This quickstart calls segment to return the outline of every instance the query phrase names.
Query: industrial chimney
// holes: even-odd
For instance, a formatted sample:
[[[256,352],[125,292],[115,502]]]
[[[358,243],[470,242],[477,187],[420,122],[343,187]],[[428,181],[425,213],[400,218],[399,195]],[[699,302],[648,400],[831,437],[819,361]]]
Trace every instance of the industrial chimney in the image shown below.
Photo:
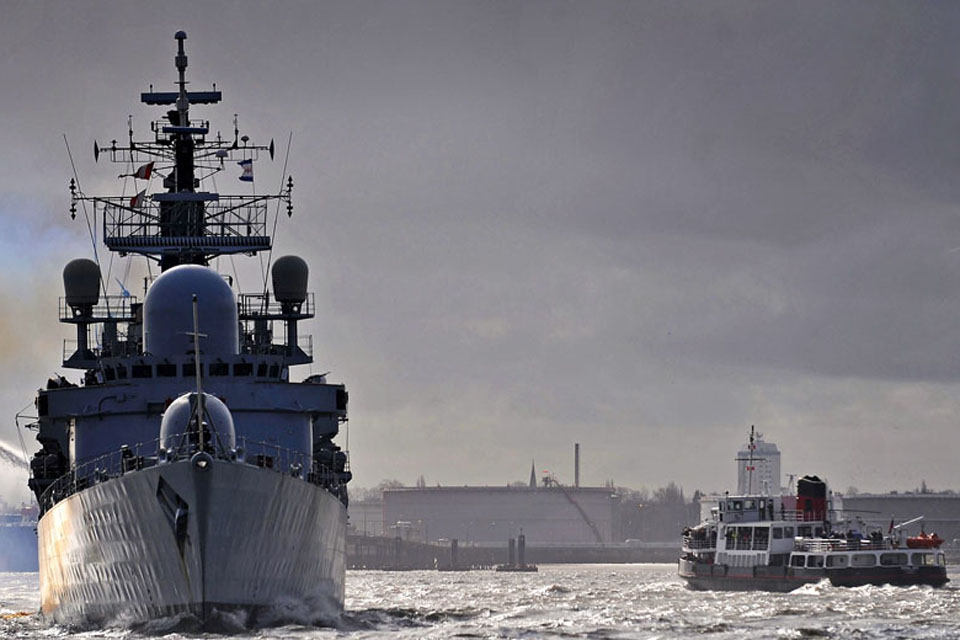
[[[580,444],[575,442],[575,447],[574,451],[575,455],[574,484],[575,489],[580,487]]]

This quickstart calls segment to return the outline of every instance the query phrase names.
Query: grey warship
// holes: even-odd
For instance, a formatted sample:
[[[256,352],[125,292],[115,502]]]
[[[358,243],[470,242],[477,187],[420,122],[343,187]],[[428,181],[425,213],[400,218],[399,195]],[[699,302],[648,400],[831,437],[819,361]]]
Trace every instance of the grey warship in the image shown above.
[[[274,144],[256,145],[240,134],[234,117],[232,136],[212,132],[209,120],[194,119],[191,108],[221,102],[220,90],[187,91],[185,32],[176,33],[176,91],[141,93],[142,103],[167,108],[142,139],[135,139],[131,118],[128,142],[94,146],[94,155],[125,166],[136,185],[135,196],[89,196],[71,179],[71,216],[92,211],[108,251],[158,264],[160,273],[148,283],[142,303],[127,291],[111,296],[97,261],[78,257],[64,267],[60,321],[75,326],[77,340],[65,342],[63,366],[81,372],[76,383],[56,375],[37,393],[35,431],[40,447],[32,459],[29,484],[42,510],[37,524],[41,613],[56,623],[88,625],[187,614],[206,622],[218,612],[241,609],[255,616],[272,607],[298,602],[333,615],[343,609],[347,488],[351,475],[346,454],[334,441],[347,418],[347,390],[317,374],[293,383],[289,368],[313,361],[312,339],[298,332],[298,323],[315,315],[306,261],[293,255],[269,260],[272,288],[252,293],[236,293],[230,280],[210,267],[214,257],[272,252],[271,226],[282,213],[291,214],[293,180],[284,174],[279,192],[263,195],[225,195],[205,188],[220,171],[241,168],[245,179],[260,156],[274,157]]]

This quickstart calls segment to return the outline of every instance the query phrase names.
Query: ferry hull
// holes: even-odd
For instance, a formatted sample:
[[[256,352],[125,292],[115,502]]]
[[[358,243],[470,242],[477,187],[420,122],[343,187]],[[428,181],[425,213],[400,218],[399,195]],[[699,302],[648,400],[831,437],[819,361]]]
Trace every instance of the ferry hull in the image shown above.
[[[690,588],[696,590],[756,590],[778,592],[788,592],[806,584],[816,583],[826,578],[835,586],[853,587],[867,585],[886,585],[903,586],[924,585],[939,587],[948,582],[945,567],[934,566],[909,568],[899,567],[887,567],[828,569],[810,569],[778,566],[734,567],[691,562],[684,559],[679,559],[679,574],[687,583]]]
[[[38,523],[41,612],[56,623],[80,625],[138,621],[185,613],[205,621],[217,611],[243,609],[257,615],[272,607],[301,603],[321,615],[337,615],[343,606],[346,509],[331,493],[300,479],[241,463],[209,460],[203,469],[186,460],[125,474],[86,489],[54,505]]]

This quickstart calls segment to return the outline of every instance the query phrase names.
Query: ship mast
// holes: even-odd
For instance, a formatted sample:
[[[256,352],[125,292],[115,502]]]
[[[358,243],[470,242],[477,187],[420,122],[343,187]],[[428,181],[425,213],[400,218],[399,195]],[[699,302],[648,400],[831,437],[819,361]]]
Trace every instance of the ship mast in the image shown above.
[[[255,162],[264,151],[273,159],[275,150],[273,140],[267,145],[252,144],[247,136],[241,136],[235,120],[232,140],[223,138],[219,132],[211,136],[209,121],[190,119],[190,106],[219,104],[223,96],[215,87],[209,91],[188,91],[186,73],[188,61],[184,45],[187,33],[180,31],[174,35],[179,45],[174,60],[178,75],[176,92],[149,91],[141,94],[141,102],[153,106],[173,106],[162,119],[151,123],[152,140],[135,140],[131,123],[128,144],[123,146],[113,139],[107,149],[94,142],[94,156],[97,161],[102,151],[109,152],[111,162],[133,166],[134,172],[120,175],[148,181],[146,185],[137,184],[138,193],[132,198],[121,196],[88,196],[71,184],[71,213],[75,216],[77,202],[90,201],[103,219],[103,240],[108,249],[121,255],[140,254],[159,262],[162,271],[181,264],[207,265],[211,259],[220,255],[241,253],[249,255],[272,248],[272,242],[267,229],[267,205],[272,201],[284,201],[288,215],[292,214],[292,179],[288,178],[280,193],[257,195],[225,195],[200,189],[202,182],[229,167]],[[166,192],[150,193],[151,176],[160,175]]]

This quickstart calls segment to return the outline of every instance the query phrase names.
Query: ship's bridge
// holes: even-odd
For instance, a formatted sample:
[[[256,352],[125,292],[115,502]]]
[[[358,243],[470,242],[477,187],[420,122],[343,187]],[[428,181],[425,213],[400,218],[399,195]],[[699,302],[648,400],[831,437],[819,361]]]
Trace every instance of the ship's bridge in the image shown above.
[[[725,496],[719,503],[717,509],[718,520],[725,523],[750,522],[773,520],[781,514],[782,508],[782,502],[779,497],[761,496]]]

